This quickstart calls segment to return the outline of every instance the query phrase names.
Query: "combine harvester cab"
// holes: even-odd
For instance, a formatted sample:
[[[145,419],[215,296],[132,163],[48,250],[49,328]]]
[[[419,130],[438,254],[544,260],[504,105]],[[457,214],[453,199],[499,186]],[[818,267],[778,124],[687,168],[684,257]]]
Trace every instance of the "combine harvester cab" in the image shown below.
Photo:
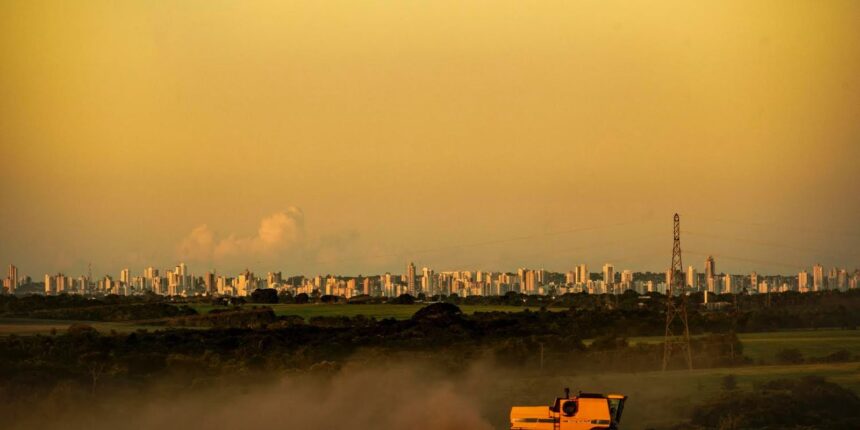
[[[608,394],[580,393],[572,398],[569,393],[569,389],[565,389],[565,396],[556,399],[552,406],[513,406],[510,414],[511,430],[618,430],[626,396],[617,394]]]

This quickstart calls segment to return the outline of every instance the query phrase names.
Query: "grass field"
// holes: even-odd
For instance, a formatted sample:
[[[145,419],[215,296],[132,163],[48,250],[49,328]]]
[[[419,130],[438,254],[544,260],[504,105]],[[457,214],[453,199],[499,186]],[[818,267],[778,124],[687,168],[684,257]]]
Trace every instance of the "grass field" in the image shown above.
[[[24,318],[0,318],[0,336],[13,334],[20,335],[51,334],[54,330],[58,333],[64,333],[71,324],[79,323],[88,325],[103,333],[109,333],[113,331],[120,333],[129,333],[141,329],[156,330],[164,327],[141,325],[132,323],[110,322],[102,322],[59,320],[30,319]]]
[[[860,363],[850,363],[772,366],[750,366],[746,367],[662,372],[590,374],[566,377],[539,377],[508,381],[505,385],[511,384],[510,392],[502,394],[513,398],[512,404],[533,404],[540,399],[548,403],[551,399],[545,398],[561,391],[561,387],[570,387],[574,390],[582,390],[602,392],[619,392],[631,397],[625,410],[624,429],[643,429],[653,426],[672,424],[689,416],[689,410],[694,404],[720,393],[722,380],[727,375],[734,375],[740,388],[750,388],[756,383],[781,378],[796,378],[812,375],[824,377],[860,394]]]
[[[823,329],[821,330],[805,330],[758,333],[742,333],[738,335],[743,345],[743,354],[758,362],[773,363],[777,353],[781,350],[791,348],[799,350],[805,358],[822,357],[842,349],[846,350],[855,355],[860,355],[860,330],[845,330]],[[663,337],[636,337],[628,339],[632,343],[662,343]]]
[[[382,304],[362,304],[358,305],[338,304],[272,304],[267,306],[272,307],[277,315],[296,315],[307,319],[317,316],[344,316],[351,317],[359,315],[380,319],[388,318],[401,319],[408,319],[417,311],[426,305],[422,304],[406,305]],[[460,309],[465,313],[500,311],[505,312],[521,312],[526,307],[481,305],[459,305]],[[224,309],[224,307],[206,304],[191,304],[190,306],[203,315],[214,309]],[[550,308],[551,311],[565,311],[565,308]],[[539,310],[539,308],[527,308],[533,311]]]

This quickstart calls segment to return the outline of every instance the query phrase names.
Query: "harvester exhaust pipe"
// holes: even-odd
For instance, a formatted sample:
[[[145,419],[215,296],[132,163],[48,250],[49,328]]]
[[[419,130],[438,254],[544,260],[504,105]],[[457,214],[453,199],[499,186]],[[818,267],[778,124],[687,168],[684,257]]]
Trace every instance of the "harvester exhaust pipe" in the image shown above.
[[[570,398],[570,389],[567,387],[565,387],[564,390],[566,399]]]

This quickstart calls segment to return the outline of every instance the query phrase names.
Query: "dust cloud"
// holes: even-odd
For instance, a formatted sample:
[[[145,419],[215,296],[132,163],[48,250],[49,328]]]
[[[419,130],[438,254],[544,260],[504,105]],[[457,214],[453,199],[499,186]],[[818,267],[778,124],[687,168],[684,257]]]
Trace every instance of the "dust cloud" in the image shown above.
[[[270,383],[244,385],[231,383],[215,388],[181,391],[181,395],[166,395],[163,387],[144,395],[97,399],[98,406],[81,402],[58,413],[56,409],[33,414],[15,424],[12,428],[73,429],[113,430],[118,429],[165,430],[202,428],[209,429],[381,429],[448,430],[459,429],[488,430],[494,427],[481,415],[479,403],[471,390],[480,372],[469,371],[454,378],[424,366],[396,365],[384,368],[365,368],[349,365],[336,372],[285,376]]]
[[[221,377],[194,387],[167,381],[149,381],[127,390],[104,390],[94,398],[88,393],[58,396],[63,399],[79,398],[59,404],[52,396],[35,403],[27,414],[16,418],[10,429],[112,430],[117,429],[151,430],[224,429],[238,430],[279,429],[479,430],[507,429],[509,408],[515,405],[547,405],[567,387],[576,390],[630,395],[622,425],[625,430],[659,428],[679,423],[689,416],[689,409],[703,393],[703,379],[687,372],[606,373],[576,372],[571,369],[518,369],[503,368],[480,360],[453,371],[449,365],[388,358],[372,364],[365,360],[348,362],[339,368],[289,374]]]

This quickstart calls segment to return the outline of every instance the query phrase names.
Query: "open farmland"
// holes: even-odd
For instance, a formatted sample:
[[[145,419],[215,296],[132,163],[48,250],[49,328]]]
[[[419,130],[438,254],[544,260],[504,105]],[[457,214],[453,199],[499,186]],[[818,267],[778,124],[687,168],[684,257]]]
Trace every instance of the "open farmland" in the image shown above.
[[[0,318],[0,336],[11,335],[32,335],[41,334],[64,333],[73,324],[85,324],[97,330],[102,333],[109,333],[113,331],[120,333],[128,333],[143,329],[153,330],[165,328],[158,326],[154,326],[123,322],[106,322],[84,321],[62,320],[50,320],[30,318]]]
[[[278,316],[293,315],[299,316],[307,320],[316,316],[335,317],[343,316],[350,317],[361,315],[366,317],[380,319],[391,318],[403,320],[409,318],[426,304],[401,305],[397,304],[265,304],[264,306],[271,307]],[[468,315],[477,312],[520,312],[526,309],[533,311],[540,310],[535,307],[530,308],[513,306],[487,305],[459,305],[460,309]],[[214,309],[227,309],[223,306],[211,305],[207,304],[201,305],[191,304],[190,306],[202,314],[207,313]],[[548,308],[552,311],[565,311],[565,308]]]
[[[710,398],[723,390],[722,381],[725,376],[733,374],[740,389],[751,389],[755,384],[781,378],[798,378],[808,376],[820,376],[860,394],[860,363],[848,363],[787,365],[783,366],[749,366],[729,368],[698,369],[691,372],[682,370],[664,372],[658,371],[635,373],[577,373],[572,375],[563,371],[553,375],[550,371],[541,376],[523,377],[513,377],[499,381],[493,388],[499,397],[499,414],[503,415],[506,402],[523,405],[537,405],[547,403],[564,387],[569,387],[573,390],[589,390],[599,392],[619,392],[630,396],[631,400],[625,409],[624,429],[643,429],[666,426],[679,422],[689,415],[689,411],[703,399]],[[500,426],[506,423],[500,419],[496,424]]]
[[[806,358],[822,357],[843,349],[856,356],[860,356],[860,330],[821,329],[823,330],[795,330],[759,333],[739,333],[738,335],[743,345],[743,354],[749,357],[758,363],[774,363],[778,352],[785,349],[797,349]],[[650,337],[635,337],[628,339],[632,344],[643,343],[659,343],[663,341],[663,337],[654,336]]]

